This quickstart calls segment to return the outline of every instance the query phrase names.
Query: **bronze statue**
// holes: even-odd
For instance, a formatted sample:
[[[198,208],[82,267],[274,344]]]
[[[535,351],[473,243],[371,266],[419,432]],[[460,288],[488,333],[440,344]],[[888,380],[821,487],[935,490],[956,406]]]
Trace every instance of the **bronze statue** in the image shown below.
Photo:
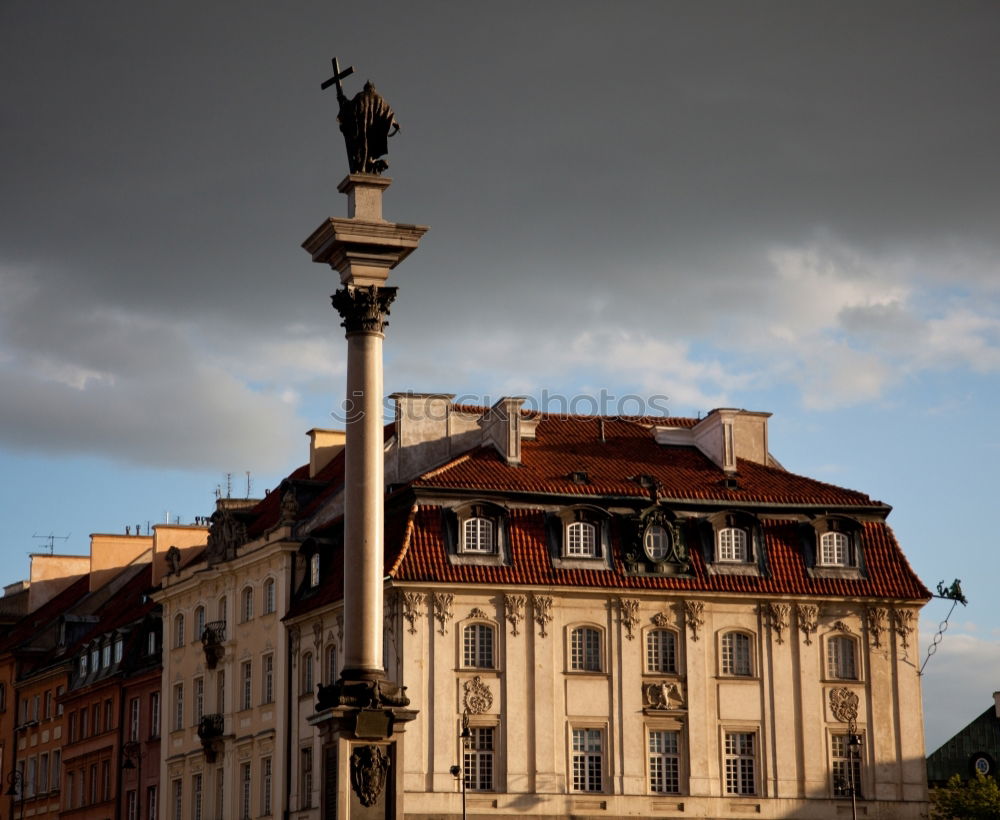
[[[382,174],[388,167],[388,162],[382,158],[388,153],[387,140],[401,129],[391,108],[376,90],[371,82],[367,81],[362,91],[349,101],[343,91],[341,80],[353,73],[353,66],[340,71],[337,59],[333,58],[333,77],[321,84],[323,91],[331,85],[336,85],[339,108],[338,123],[345,140],[351,173],[370,174]]]

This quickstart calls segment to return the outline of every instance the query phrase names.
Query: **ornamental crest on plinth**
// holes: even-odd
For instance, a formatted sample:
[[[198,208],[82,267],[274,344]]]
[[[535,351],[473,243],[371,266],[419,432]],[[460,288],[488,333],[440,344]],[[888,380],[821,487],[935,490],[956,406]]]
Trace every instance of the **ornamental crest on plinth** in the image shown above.
[[[836,720],[847,723],[856,720],[858,714],[859,700],[858,695],[847,687],[839,687],[830,690],[829,699],[831,712]]]
[[[464,694],[463,699],[466,712],[470,714],[483,714],[489,711],[493,704],[493,694],[489,687],[478,675],[463,684]]]
[[[376,803],[384,788],[390,763],[389,755],[378,745],[356,746],[350,759],[351,767],[351,780],[353,788],[363,806],[370,807]]]

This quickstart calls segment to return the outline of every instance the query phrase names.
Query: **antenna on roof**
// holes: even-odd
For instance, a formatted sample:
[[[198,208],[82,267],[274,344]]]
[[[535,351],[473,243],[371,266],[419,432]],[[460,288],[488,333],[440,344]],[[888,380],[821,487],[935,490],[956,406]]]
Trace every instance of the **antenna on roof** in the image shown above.
[[[221,485],[217,484],[213,491],[213,494],[216,500],[221,499],[222,495],[221,489]]]
[[[246,479],[246,499],[250,499],[251,495],[252,487],[252,480],[251,471],[245,471]]]
[[[51,533],[47,535],[43,535],[33,534],[32,538],[37,539],[42,539],[47,541],[48,554],[53,555],[54,553],[54,541],[55,539],[66,541],[71,535],[63,536],[56,536]]]
[[[229,499],[232,497],[232,473],[228,471],[225,475],[226,479],[226,498]]]

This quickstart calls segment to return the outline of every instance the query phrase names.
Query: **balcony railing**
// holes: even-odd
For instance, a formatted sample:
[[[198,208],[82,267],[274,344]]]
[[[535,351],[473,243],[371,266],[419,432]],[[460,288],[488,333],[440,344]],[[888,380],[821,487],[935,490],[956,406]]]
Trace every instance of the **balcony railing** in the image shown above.
[[[197,731],[205,753],[207,762],[211,763],[215,762],[218,753],[222,748],[225,723],[224,714],[205,714],[200,720]]]
[[[210,670],[215,668],[224,655],[223,645],[226,640],[226,620],[220,620],[207,623],[202,632],[201,639],[205,653],[207,666]]]

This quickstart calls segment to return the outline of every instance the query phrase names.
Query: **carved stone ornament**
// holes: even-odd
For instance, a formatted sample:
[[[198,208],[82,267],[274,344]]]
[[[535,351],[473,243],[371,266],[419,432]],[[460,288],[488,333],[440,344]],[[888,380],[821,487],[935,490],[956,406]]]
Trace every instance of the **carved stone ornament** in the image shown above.
[[[338,638],[338,642],[342,644],[343,640],[344,616],[342,612],[341,612],[336,615],[336,622]]]
[[[859,701],[858,695],[847,687],[840,687],[829,690],[829,700],[831,712],[835,719],[841,722],[848,723],[856,720],[858,715]]]
[[[279,526],[284,525],[290,525],[294,524],[298,517],[299,509],[299,504],[297,500],[295,490],[290,487],[282,496],[280,509]]]
[[[553,599],[549,596],[532,595],[532,607],[534,620],[538,624],[540,637],[547,637],[547,624],[554,620],[551,611]]]
[[[353,287],[345,285],[334,293],[331,298],[332,305],[344,319],[341,324],[345,329],[347,334],[362,332],[371,333],[381,333],[388,324],[385,317],[389,315],[389,307],[395,298],[397,291],[395,287],[378,287],[374,285]]]
[[[619,599],[619,603],[621,622],[626,631],[626,636],[628,640],[634,640],[634,628],[639,622],[638,612],[640,604],[639,600],[635,599]]]
[[[695,600],[684,600],[682,603],[682,609],[687,626],[690,628],[692,640],[696,642],[699,638],[698,632],[704,623],[703,611],[704,613],[704,602]]]
[[[492,692],[487,684],[483,682],[479,675],[463,683],[463,701],[465,709],[469,714],[485,714],[492,708],[494,698]]]
[[[909,637],[913,630],[913,611],[908,609],[893,609],[893,624],[894,630],[900,639],[904,650],[909,649]]]
[[[453,607],[454,594],[431,593],[431,598],[434,616],[439,622],[439,631],[441,635],[446,635],[446,623],[453,618]]]
[[[321,622],[314,622],[312,626],[313,634],[313,640],[314,648],[318,651],[322,644],[322,633],[323,631]]]
[[[389,756],[380,746],[374,744],[363,746],[355,746],[350,759],[351,779],[352,786],[362,805],[367,808],[375,805],[385,786],[390,762]]]
[[[300,632],[298,626],[293,626],[289,628],[289,644],[293,657],[297,657],[300,644]]]
[[[652,616],[651,620],[654,625],[659,628],[665,628],[671,625],[671,620],[669,616],[662,612],[657,612]]]
[[[684,708],[684,698],[680,687],[676,682],[668,681],[662,681],[654,683],[650,683],[643,686],[646,708],[660,710],[676,710]]]
[[[874,606],[867,609],[867,622],[871,645],[877,648],[881,648],[881,639],[887,627],[888,615],[888,609]]]
[[[468,618],[470,619],[487,620],[491,620],[485,611],[478,607],[474,607],[469,613]]]
[[[761,605],[761,612],[767,619],[771,629],[775,635],[775,639],[778,644],[783,644],[783,632],[788,626],[788,621],[790,610],[790,605],[783,603],[768,602]]]
[[[805,645],[812,645],[811,635],[817,631],[818,625],[818,606],[809,604],[796,604],[796,618],[799,630],[803,633]]]
[[[418,592],[402,591],[401,599],[403,610],[403,617],[408,621],[409,625],[408,630],[410,634],[416,634],[417,630],[415,624],[417,619],[424,614],[422,607],[424,603],[424,595]]]
[[[511,635],[516,636],[519,634],[518,626],[524,618],[524,613],[526,601],[525,595],[505,594],[504,601],[506,619],[510,622],[512,629]]]
[[[847,623],[842,620],[836,620],[832,626],[836,630],[842,632],[846,634],[853,634],[851,627]]]
[[[338,104],[338,124],[345,141],[351,174],[382,174],[388,167],[388,162],[382,158],[388,153],[388,139],[401,129],[391,108],[376,90],[370,80],[365,83],[363,90],[349,100],[344,93],[341,81],[355,72],[352,66],[340,71],[338,60],[333,58],[333,76],[321,84],[321,90],[335,84]]]
[[[224,506],[213,518],[209,529],[206,554],[209,565],[234,559],[238,548],[246,542],[247,536],[245,524],[234,516],[232,510]]]
[[[177,546],[171,546],[166,553],[166,559],[169,569],[168,575],[176,575],[180,573],[181,552]]]

